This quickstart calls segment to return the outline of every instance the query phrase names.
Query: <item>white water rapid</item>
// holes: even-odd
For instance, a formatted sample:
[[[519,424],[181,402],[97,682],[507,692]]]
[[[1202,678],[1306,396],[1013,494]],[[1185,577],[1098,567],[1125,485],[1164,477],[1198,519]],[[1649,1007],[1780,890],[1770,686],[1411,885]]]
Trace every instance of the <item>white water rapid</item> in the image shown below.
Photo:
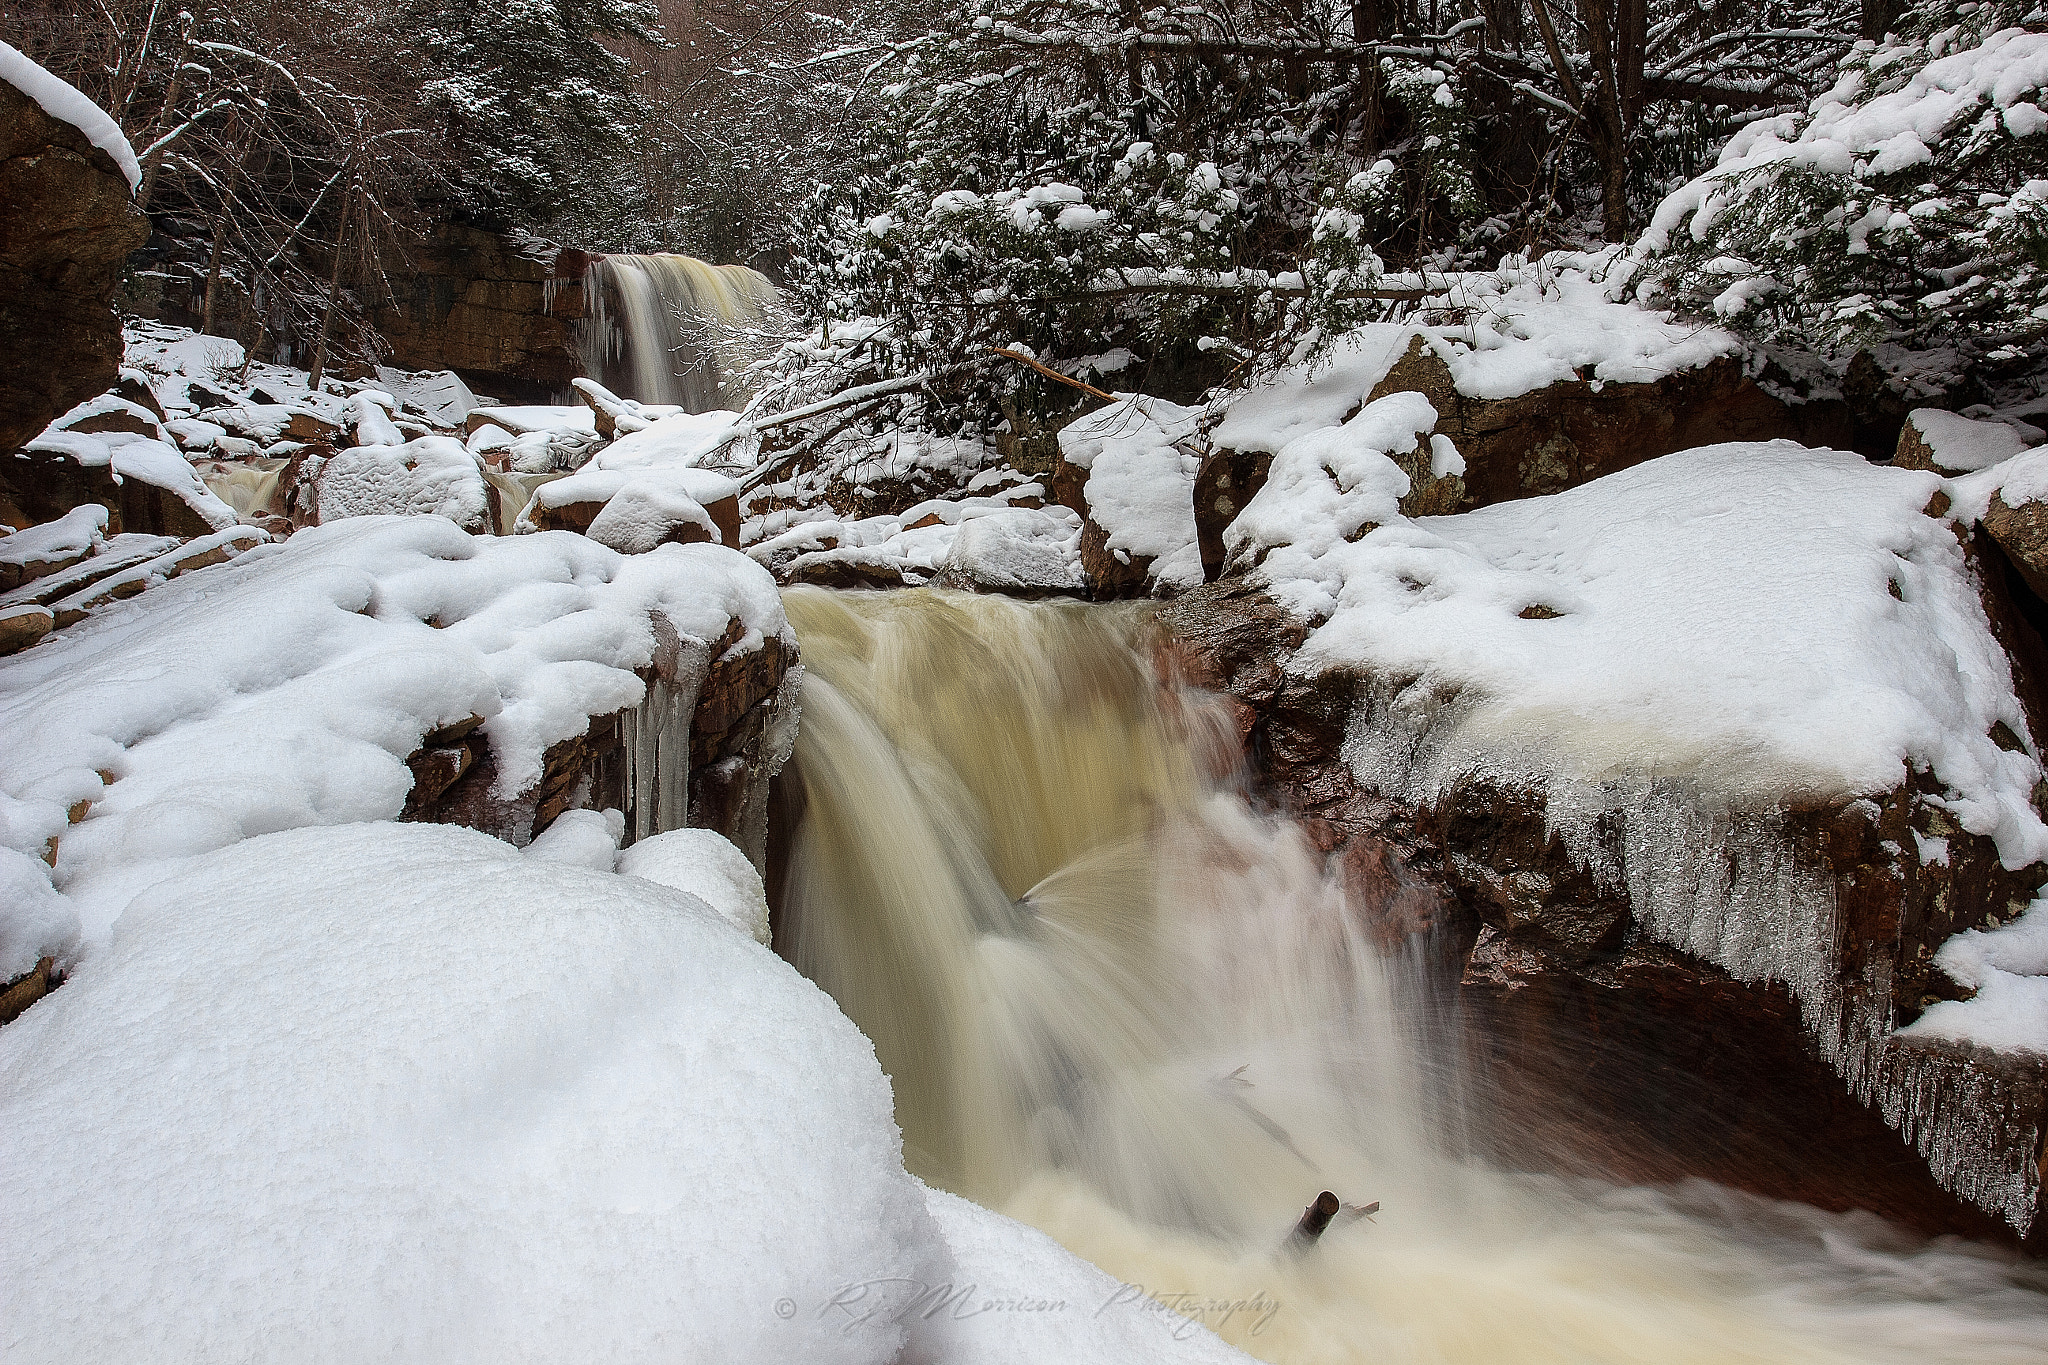
[[[1699,1184],[1660,1190],[1571,1183],[1487,1169],[1459,1153],[1457,1069],[1422,949],[1383,953],[1298,830],[1252,809],[1240,789],[1236,736],[1220,706],[1157,676],[1139,611],[920,592],[851,595],[796,588],[785,595],[807,667],[794,769],[803,801],[788,860],[781,946],[868,1034],[893,1082],[908,1164],[924,1178],[1037,1226],[1110,1273],[1204,1322],[1253,1355],[1275,1362],[2012,1362],[2048,1360],[2048,1275],[2039,1264],[1966,1242],[1915,1240],[1866,1215],[1832,1215]],[[1325,1188],[1374,1215],[1343,1213],[1308,1253],[1281,1250],[1304,1206]]]
[[[695,413],[734,405],[744,398],[734,378],[748,357],[750,334],[761,332],[779,298],[775,285],[757,271],[738,265],[715,266],[685,255],[617,255],[593,257],[584,275],[586,315],[578,330],[578,344],[587,374],[612,392],[644,403],[676,405]]]

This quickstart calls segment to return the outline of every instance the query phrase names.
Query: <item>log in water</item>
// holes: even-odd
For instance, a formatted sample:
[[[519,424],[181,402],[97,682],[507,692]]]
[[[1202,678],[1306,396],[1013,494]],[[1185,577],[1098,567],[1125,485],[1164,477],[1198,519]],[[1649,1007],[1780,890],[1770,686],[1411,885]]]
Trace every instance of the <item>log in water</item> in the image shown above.
[[[1019,1218],[1265,1360],[1312,1362],[2039,1361],[2048,1357],[2048,1273],[1997,1248],[1913,1239],[1873,1219],[1768,1202],[1702,1183],[1651,1191],[1489,1170],[1465,1155],[1454,1005],[1421,943],[1383,954],[1369,929],[1377,907],[1349,904],[1301,832],[1246,800],[1227,711],[1159,674],[1141,611],[933,593],[835,594],[799,587],[784,595],[808,668],[794,771],[804,806],[790,849],[782,931],[787,952],[867,1032],[893,1081],[908,1165],[925,1179]],[[1305,1204],[1326,1189],[1371,1216],[1340,1210],[1312,1248],[1284,1251]]]

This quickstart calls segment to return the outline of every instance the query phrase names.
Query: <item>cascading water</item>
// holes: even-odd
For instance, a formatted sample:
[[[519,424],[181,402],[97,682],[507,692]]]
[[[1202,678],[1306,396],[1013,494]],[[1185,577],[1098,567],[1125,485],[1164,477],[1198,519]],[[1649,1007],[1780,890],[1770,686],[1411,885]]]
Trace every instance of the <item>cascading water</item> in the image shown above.
[[[738,265],[715,266],[685,255],[603,255],[592,259],[584,275],[586,316],[578,329],[579,350],[587,373],[613,393],[645,403],[677,405],[689,412],[712,411],[744,400],[734,378],[744,361],[742,338],[765,327],[780,297],[774,285],[757,271]]]
[[[2039,1265],[1966,1243],[1917,1244],[1865,1215],[1831,1215],[1699,1185],[1657,1192],[1488,1171],[1456,1151],[1456,1073],[1423,955],[1377,946],[1370,907],[1349,904],[1295,828],[1255,812],[1238,789],[1236,734],[1213,700],[1159,681],[1137,612],[921,592],[842,595],[798,588],[784,596],[807,664],[794,769],[802,804],[787,862],[782,947],[868,1034],[893,1082],[908,1164],[923,1177],[1036,1225],[1119,1278],[1194,1315],[1269,1361],[2038,1361],[2048,1357],[2048,1278]],[[1308,1254],[1280,1250],[1303,1205],[1325,1188],[1378,1214],[1343,1215]]]

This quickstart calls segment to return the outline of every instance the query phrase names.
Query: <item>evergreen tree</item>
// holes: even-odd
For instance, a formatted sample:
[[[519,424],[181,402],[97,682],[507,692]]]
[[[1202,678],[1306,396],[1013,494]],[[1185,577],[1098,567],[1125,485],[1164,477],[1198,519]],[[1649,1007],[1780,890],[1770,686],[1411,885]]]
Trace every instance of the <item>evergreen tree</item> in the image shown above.
[[[1657,259],[1665,298],[1712,314],[1764,342],[1820,353],[1842,367],[1857,354],[1869,354],[1890,373],[1895,387],[1959,397],[1971,383],[2000,401],[2018,401],[2039,390],[2048,339],[2048,17],[2022,3],[1936,0],[1907,13],[1893,37],[1860,43],[1842,64],[1836,84],[1805,112],[1754,125],[1728,144],[1715,168],[1679,189],[1662,205],[1638,250]]]

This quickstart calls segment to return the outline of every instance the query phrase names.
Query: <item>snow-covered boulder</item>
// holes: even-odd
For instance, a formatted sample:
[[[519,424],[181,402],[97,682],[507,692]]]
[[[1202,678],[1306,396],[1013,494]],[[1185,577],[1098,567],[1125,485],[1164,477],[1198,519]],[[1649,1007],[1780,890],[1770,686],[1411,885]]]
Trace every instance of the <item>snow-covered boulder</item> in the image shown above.
[[[14,1360],[520,1361],[649,1358],[872,1363],[898,1360],[917,1318],[818,1311],[849,1284],[948,1281],[951,1261],[919,1187],[902,1170],[890,1090],[870,1046],[827,996],[691,895],[641,879],[537,861],[473,830],[366,823],[275,833],[197,859],[135,900],[115,941],[0,1035],[0,1201],[34,1233],[0,1243],[10,1308],[0,1338]]]
[[[0,460],[0,500],[12,505],[25,521],[53,521],[76,508],[96,504],[109,511],[109,528],[116,532],[193,536],[221,530],[236,524],[236,512],[206,487],[189,460],[175,445],[137,429],[149,415],[134,405],[114,398],[84,403],[83,423],[96,431],[55,424],[28,442],[19,455]],[[95,423],[92,417],[109,417],[119,425]]]
[[[1839,403],[1789,404],[1766,392],[1744,371],[1741,342],[1733,333],[1646,307],[1632,297],[1638,267],[1619,253],[1557,253],[1531,261],[1508,258],[1497,271],[1476,271],[1418,281],[1434,291],[1409,322],[1366,325],[1340,339],[1326,357],[1293,365],[1232,401],[1212,430],[1197,514],[1213,565],[1219,562],[1222,529],[1257,491],[1270,457],[1309,432],[1339,427],[1369,401],[1404,390],[1423,394],[1437,413],[1436,433],[1452,441],[1465,467],[1424,497],[1419,483],[1408,509],[1413,516],[1447,513],[1570,488],[1664,454],[1717,442],[1782,438],[1842,443],[1849,435]]]
[[[1058,434],[1060,461],[1054,485],[1075,495],[1085,519],[1081,543],[1081,562],[1092,595],[1099,598],[1170,594],[1201,583],[1203,577],[1192,492],[1202,457],[1191,447],[1203,412],[1146,395],[1126,395],[1067,424]]]
[[[470,531],[483,531],[487,525],[488,498],[482,470],[464,445],[450,437],[429,435],[401,443],[386,441],[361,444],[309,462],[301,477],[311,483],[317,520],[322,524],[350,517],[378,515],[438,515]],[[358,428],[388,439],[398,437],[386,410],[357,396]]]
[[[619,873],[694,893],[736,929],[765,946],[769,941],[769,913],[762,876],[741,850],[714,830],[677,828],[637,842],[621,852],[615,868]]]
[[[1022,509],[962,520],[936,578],[940,585],[1016,596],[1079,595],[1089,587],[1077,553],[1072,527],[1042,510]]]

